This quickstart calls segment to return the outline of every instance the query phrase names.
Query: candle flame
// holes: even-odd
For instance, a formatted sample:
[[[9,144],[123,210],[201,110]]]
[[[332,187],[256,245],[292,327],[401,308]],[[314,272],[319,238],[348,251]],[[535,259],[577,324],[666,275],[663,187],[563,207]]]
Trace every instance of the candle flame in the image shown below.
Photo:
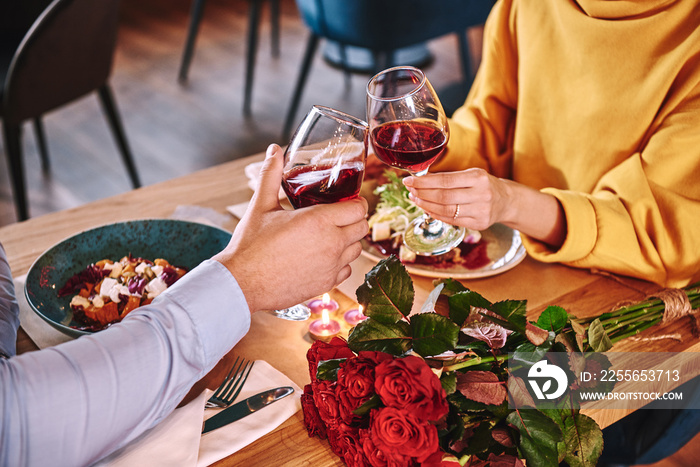
[[[329,313],[327,309],[323,309],[322,312],[322,322],[324,326],[328,325],[330,324],[330,320]]]
[[[330,302],[330,296],[328,293],[324,293],[322,297],[322,302],[324,305],[328,305]]]

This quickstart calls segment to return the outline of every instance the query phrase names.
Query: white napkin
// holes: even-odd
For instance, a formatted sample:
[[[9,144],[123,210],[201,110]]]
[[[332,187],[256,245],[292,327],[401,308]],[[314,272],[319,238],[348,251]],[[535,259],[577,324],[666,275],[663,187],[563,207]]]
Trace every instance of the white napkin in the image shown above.
[[[249,164],[245,167],[244,172],[248,180],[248,186],[252,191],[256,191],[259,183],[260,175],[260,171],[265,161],[260,161]],[[226,210],[235,217],[241,219],[245,213],[250,203],[249,200],[238,204],[227,206]],[[286,201],[286,195],[281,187],[277,196],[281,200]]]
[[[228,217],[210,208],[193,205],[178,205],[170,217],[172,219],[196,222],[222,228],[224,224],[228,221]]]
[[[14,279],[15,294],[19,305],[20,317],[20,325],[34,342],[41,349],[62,343],[73,339],[52,327],[35,313],[27,302],[24,290],[27,275],[25,274]]]
[[[197,465],[199,446],[205,403],[213,391],[206,390],[187,405],[175,410],[159,424],[124,447],[98,462],[95,466],[128,467],[143,465],[168,467],[176,465],[180,467],[193,467]]]
[[[248,186],[252,191],[256,191],[259,183],[260,177],[260,172],[265,161],[260,161],[249,164],[244,168],[244,172],[248,180]],[[286,195],[280,186],[280,188],[278,195],[279,199],[286,199]]]
[[[237,400],[242,400],[265,390],[282,386],[290,386],[294,388],[294,393],[236,422],[202,435],[199,450],[198,466],[207,466],[239,450],[278,427],[301,408],[300,398],[302,390],[287,377],[264,361],[257,360]],[[209,409],[204,414],[206,419],[219,412],[219,410]]]
[[[293,386],[294,393],[240,420],[205,434],[201,436],[201,428],[204,421],[223,409],[204,409],[204,404],[214,391],[207,390],[184,407],[178,408],[158,425],[96,465],[113,467],[117,466],[130,467],[136,465],[163,466],[207,466],[234,453],[275,429],[300,409],[300,400],[301,390],[283,374],[264,361],[257,360],[238,398],[237,402],[265,390],[281,386]]]
[[[239,219],[242,219],[250,203],[249,201],[248,201],[234,205],[227,206],[226,209],[228,212]]]

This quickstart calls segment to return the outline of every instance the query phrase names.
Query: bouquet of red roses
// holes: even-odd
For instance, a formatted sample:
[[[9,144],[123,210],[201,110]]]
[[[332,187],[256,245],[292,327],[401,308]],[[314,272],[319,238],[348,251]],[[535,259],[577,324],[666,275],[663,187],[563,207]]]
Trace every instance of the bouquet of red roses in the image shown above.
[[[310,434],[328,439],[332,450],[350,466],[385,465],[405,466],[420,463],[424,465],[440,465],[446,455],[440,448],[438,440],[438,425],[444,421],[449,409],[445,392],[438,377],[421,358],[410,355],[398,358],[384,352],[362,351],[356,355],[343,339],[335,338],[329,343],[315,342],[307,355],[310,367],[311,383],[305,387],[302,402],[305,424]],[[320,362],[327,362],[320,374],[316,371]],[[450,456],[456,463],[458,458]]]
[[[595,421],[580,413],[579,406],[566,397],[553,408],[520,407],[511,403],[516,399],[528,401],[527,386],[510,371],[509,360],[517,367],[535,363],[551,351],[562,354],[607,350],[611,344],[604,329],[596,322],[581,326],[560,307],[547,307],[536,322],[527,321],[524,301],[509,300],[493,303],[454,280],[440,280],[419,314],[411,314],[414,298],[413,281],[397,258],[390,256],[372,269],[356,292],[368,318],[351,331],[347,342],[336,337],[329,343],[315,342],[307,354],[311,383],[305,387],[301,400],[305,424],[310,435],[328,439],[333,452],[351,466],[437,466],[498,467],[537,466],[557,466],[561,461],[571,465],[594,466],[602,451],[602,433]]]
[[[666,306],[655,299],[613,310],[593,319],[577,319],[558,306],[548,306],[534,322],[527,319],[525,300],[506,300],[493,303],[454,280],[439,280],[418,314],[411,314],[414,298],[413,282],[398,258],[391,257],[375,265],[356,292],[368,318],[352,329],[347,342],[337,338],[328,343],[316,342],[307,353],[311,383],[305,387],[301,402],[308,434],[328,439],[332,450],[350,466],[407,466],[420,464],[430,466],[502,467],[533,466],[595,466],[603,448],[602,432],[595,421],[580,412],[582,398],[577,395],[592,391],[609,392],[616,383],[581,380],[584,369],[610,367],[605,353],[613,344],[666,319]],[[700,283],[683,289],[693,310],[700,305]],[[558,366],[563,378],[550,378],[538,373],[549,365]],[[534,379],[545,377],[540,386]]]

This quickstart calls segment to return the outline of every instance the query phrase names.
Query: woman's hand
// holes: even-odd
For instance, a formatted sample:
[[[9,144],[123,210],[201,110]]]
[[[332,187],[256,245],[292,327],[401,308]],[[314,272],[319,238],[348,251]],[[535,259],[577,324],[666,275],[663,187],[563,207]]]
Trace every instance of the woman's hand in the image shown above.
[[[566,221],[562,207],[555,197],[510,180],[502,179],[494,176],[482,169],[474,168],[462,171],[428,174],[421,177],[408,177],[403,180],[410,193],[410,198],[420,207],[437,219],[454,225],[461,226],[474,230],[485,230],[495,223],[501,223],[555,247],[561,246],[566,235]]]
[[[484,170],[475,168],[457,172],[453,172],[430,174],[420,177],[406,177],[403,182],[410,192],[409,197],[420,207],[429,213],[435,218],[454,225],[466,227],[473,230],[485,230],[493,224],[499,222],[503,222],[508,216],[507,211],[510,207],[509,199],[511,195],[505,181],[491,175]]]

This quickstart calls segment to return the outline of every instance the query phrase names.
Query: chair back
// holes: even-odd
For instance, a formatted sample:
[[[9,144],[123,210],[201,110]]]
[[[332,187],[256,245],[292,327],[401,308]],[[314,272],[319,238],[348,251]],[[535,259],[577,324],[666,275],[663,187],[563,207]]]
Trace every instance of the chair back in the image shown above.
[[[28,118],[33,118],[95,91],[106,82],[111,72],[118,28],[119,0],[53,0],[43,11],[25,34],[9,66],[3,91],[3,106],[0,112],[4,119],[14,122],[20,122]]]
[[[494,3],[494,0],[296,0],[297,7],[304,21],[314,34],[341,44],[369,49],[375,52],[387,52],[414,45],[454,32],[464,32],[468,27],[484,23]]]

